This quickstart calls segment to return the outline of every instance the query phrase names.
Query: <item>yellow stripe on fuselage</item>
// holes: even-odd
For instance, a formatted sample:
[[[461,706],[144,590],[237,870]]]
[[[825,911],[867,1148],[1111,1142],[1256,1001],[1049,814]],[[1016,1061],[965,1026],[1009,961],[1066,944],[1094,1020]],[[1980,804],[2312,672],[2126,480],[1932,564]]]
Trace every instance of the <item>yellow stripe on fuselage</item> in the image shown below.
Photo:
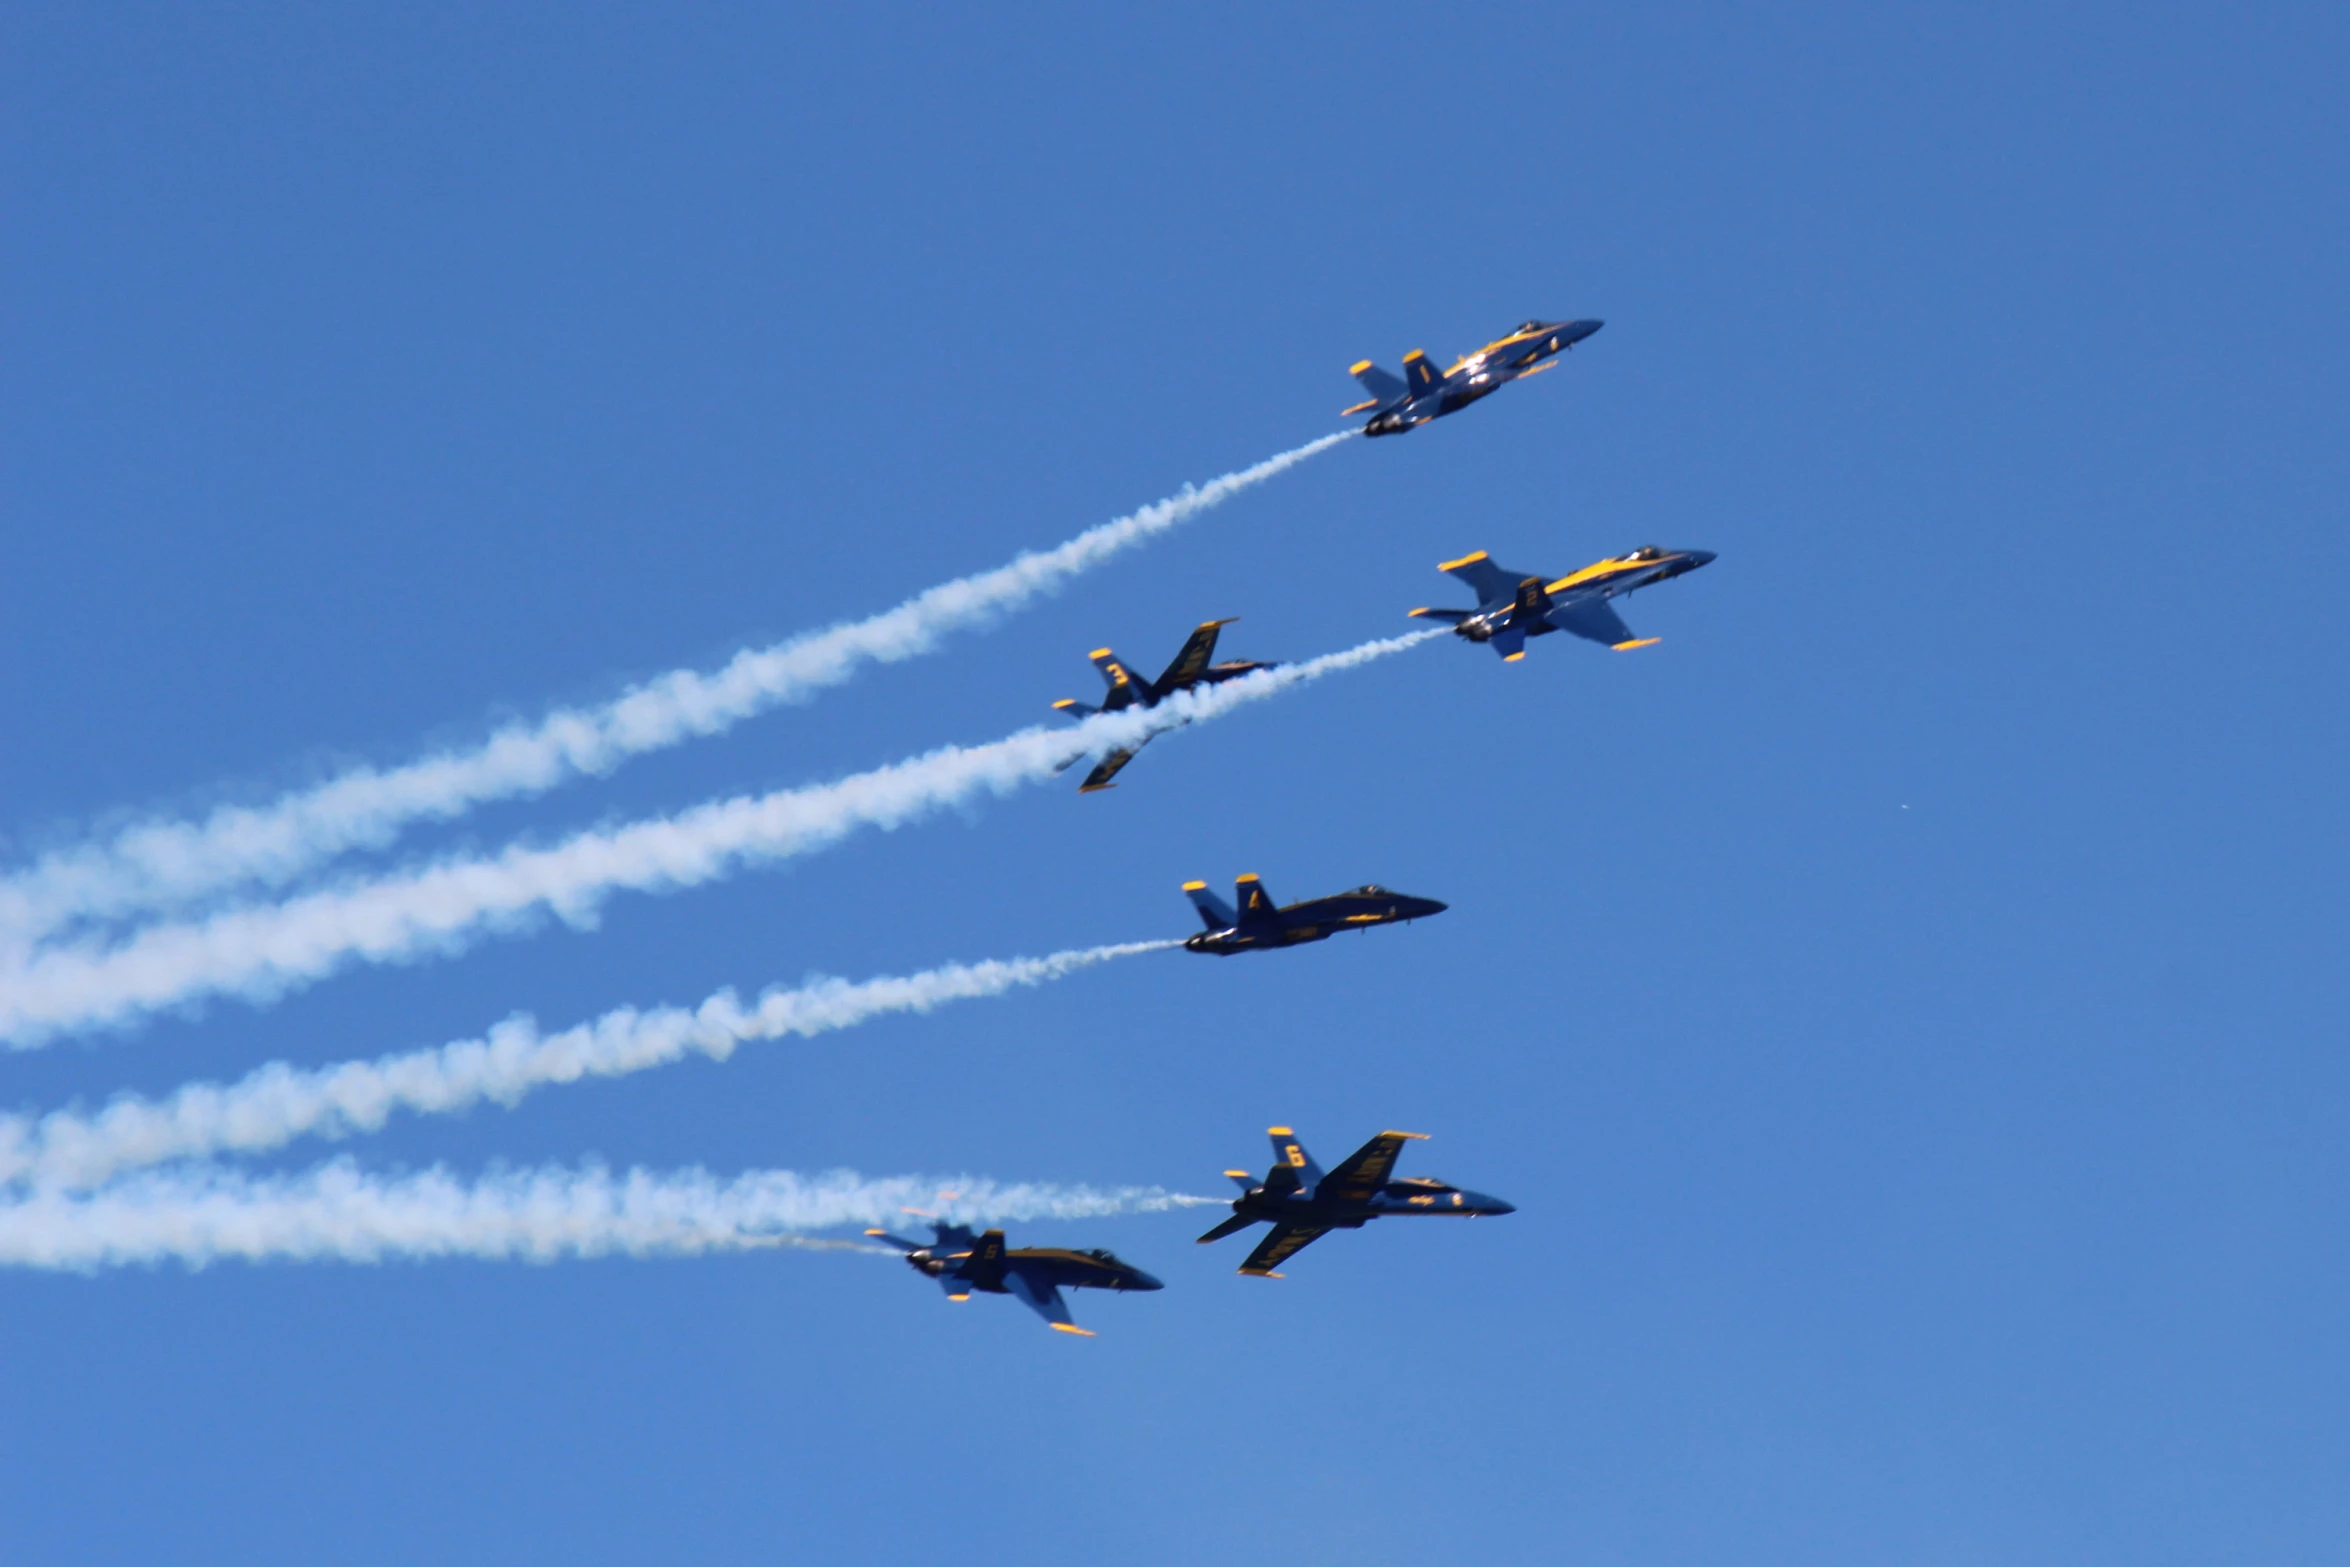
[[[1582,568],[1568,576],[1548,584],[1545,591],[1554,594],[1628,571],[1644,570],[1663,563],[1655,560],[1637,561],[1609,558]]]

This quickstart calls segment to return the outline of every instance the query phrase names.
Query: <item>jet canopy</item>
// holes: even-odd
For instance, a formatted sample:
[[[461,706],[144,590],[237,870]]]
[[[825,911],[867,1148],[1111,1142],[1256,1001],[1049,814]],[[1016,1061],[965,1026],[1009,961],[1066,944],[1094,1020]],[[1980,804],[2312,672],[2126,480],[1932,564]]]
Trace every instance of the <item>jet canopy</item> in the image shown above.
[[[1628,561],[1641,562],[1662,559],[1666,553],[1661,547],[1653,545],[1643,545],[1623,558]]]
[[[1514,329],[1514,334],[1519,334],[1535,332],[1542,330],[1545,324],[1538,319],[1529,319]]]

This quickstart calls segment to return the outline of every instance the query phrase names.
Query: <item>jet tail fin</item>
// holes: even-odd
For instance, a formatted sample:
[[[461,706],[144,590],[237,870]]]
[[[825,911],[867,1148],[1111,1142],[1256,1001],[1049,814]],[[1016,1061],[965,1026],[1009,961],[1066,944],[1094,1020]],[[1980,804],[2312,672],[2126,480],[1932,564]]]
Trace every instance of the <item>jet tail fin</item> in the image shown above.
[[[1493,606],[1505,600],[1515,600],[1527,578],[1526,574],[1511,571],[1492,562],[1485,551],[1480,550],[1459,559],[1440,563],[1438,569],[1464,583],[1477,593],[1481,608]]]
[[[1205,882],[1195,881],[1184,884],[1183,890],[1190,898],[1208,930],[1213,931],[1228,929],[1240,922],[1233,909],[1209,890]]]
[[[1102,711],[1117,711],[1139,700],[1146,706],[1151,705],[1152,695],[1110,648],[1102,647],[1088,655],[1109,688],[1109,695],[1103,704]]]
[[[1423,396],[1436,389],[1442,379],[1422,350],[1412,350],[1404,359],[1404,371],[1409,391],[1413,397]]]
[[[999,1283],[1005,1270],[1006,1233],[999,1229],[989,1229],[979,1237],[961,1271],[965,1277],[975,1282]]]
[[[1350,368],[1350,372],[1371,396],[1370,403],[1357,405],[1347,413],[1363,411],[1402,398],[1408,391],[1407,384],[1401,379],[1365,359]]]
[[[1239,907],[1239,917],[1235,923],[1250,923],[1272,919],[1276,907],[1264,888],[1259,877],[1253,874],[1245,874],[1236,878],[1236,897]]]
[[[1300,1184],[1309,1190],[1319,1185],[1325,1173],[1305,1151],[1291,1127],[1274,1127],[1268,1129],[1276,1159],[1276,1169],[1287,1169],[1293,1172]]]

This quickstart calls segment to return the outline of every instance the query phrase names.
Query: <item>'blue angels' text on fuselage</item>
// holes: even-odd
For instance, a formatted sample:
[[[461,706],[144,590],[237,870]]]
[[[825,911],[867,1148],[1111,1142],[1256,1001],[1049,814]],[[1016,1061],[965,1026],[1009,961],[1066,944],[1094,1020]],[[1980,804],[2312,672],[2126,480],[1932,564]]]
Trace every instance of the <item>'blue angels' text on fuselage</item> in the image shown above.
[[[1275,663],[1235,661],[1212,663],[1220,629],[1238,617],[1232,617],[1199,624],[1157,682],[1144,680],[1107,647],[1096,650],[1089,656],[1110,689],[1099,708],[1068,698],[1053,703],[1054,708],[1080,722],[1095,713],[1119,711],[1136,706],[1150,709],[1175,692],[1206,684],[1216,684],[1253,672],[1278,667]],[[1135,747],[1112,750],[1100,759],[1081,784],[1080,792],[1092,792],[1112,787],[1111,780],[1140,749],[1140,742]]]
[[[1507,662],[1522,658],[1526,637],[1562,630],[1620,651],[1652,645],[1657,638],[1636,638],[1609,603],[1613,599],[1697,569],[1716,559],[1715,553],[1701,550],[1666,550],[1651,544],[1624,556],[1602,560],[1555,581],[1509,570],[1493,563],[1483,550],[1438,567],[1466,584],[1480,596],[1477,609],[1416,608],[1411,616],[1451,622],[1457,634],[1475,642],[1490,643]]]
[[[1514,380],[1542,372],[1556,363],[1555,357],[1601,329],[1601,320],[1555,322],[1528,320],[1502,338],[1458,360],[1450,370],[1439,376],[1422,349],[1406,354],[1402,379],[1364,359],[1349,370],[1371,396],[1342,414],[1371,413],[1362,431],[1367,437],[1401,433],[1468,406]]]
[[[1074,1324],[1061,1292],[1062,1288],[1093,1288],[1120,1291],[1157,1291],[1163,1283],[1104,1250],[1079,1251],[1055,1248],[1006,1249],[1004,1231],[992,1229],[981,1235],[957,1224],[933,1223],[934,1240],[927,1244],[871,1229],[864,1233],[902,1249],[914,1270],[938,1281],[951,1300],[964,1301],[974,1292],[1012,1295],[1042,1316],[1055,1331],[1093,1337]]]
[[[1276,1162],[1262,1182],[1237,1169],[1224,1172],[1242,1188],[1242,1196],[1232,1203],[1233,1216],[1198,1238],[1205,1245],[1264,1221],[1274,1227],[1237,1270],[1244,1275],[1278,1278],[1277,1265],[1333,1228],[1355,1229],[1378,1217],[1424,1215],[1471,1217],[1504,1215],[1516,1211],[1507,1201],[1428,1178],[1392,1178],[1392,1171],[1404,1143],[1424,1134],[1390,1131],[1380,1133],[1326,1174],[1316,1165],[1288,1126],[1269,1128]]]
[[[1198,880],[1184,884],[1183,891],[1191,898],[1206,928],[1183,942],[1187,950],[1222,955],[1281,947],[1322,940],[1338,932],[1426,917],[1446,910],[1446,903],[1402,894],[1370,883],[1342,894],[1275,907],[1257,875],[1236,878],[1236,908],[1227,905]]]

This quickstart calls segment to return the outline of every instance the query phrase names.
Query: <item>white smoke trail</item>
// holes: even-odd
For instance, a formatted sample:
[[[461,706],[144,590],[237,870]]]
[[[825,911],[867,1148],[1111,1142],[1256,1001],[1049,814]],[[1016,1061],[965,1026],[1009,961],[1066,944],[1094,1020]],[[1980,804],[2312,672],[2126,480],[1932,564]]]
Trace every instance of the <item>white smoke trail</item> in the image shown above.
[[[552,1167],[496,1173],[470,1183],[438,1167],[411,1176],[377,1177],[339,1160],[299,1174],[254,1176],[202,1165],[136,1174],[83,1197],[45,1190],[0,1205],[0,1266],[74,1270],[176,1260],[194,1268],[222,1259],[377,1261],[453,1257],[550,1261],[566,1257],[686,1255],[759,1246],[810,1244],[793,1232],[904,1222],[903,1211],[920,1205],[958,1222],[1097,1217],[1211,1203],[1152,1188],[1097,1188],[956,1178],[946,1183],[919,1177],[868,1179],[844,1170],[811,1177],[784,1171],[758,1171],[723,1179],[700,1170],[669,1173]]]
[[[833,977],[766,991],[747,1009],[732,990],[721,990],[693,1008],[621,1009],[548,1036],[527,1016],[512,1017],[477,1039],[308,1070],[271,1062],[232,1084],[190,1083],[160,1101],[124,1096],[95,1114],[0,1115],[0,1183],[81,1189],[97,1186],[126,1170],[176,1160],[273,1149],[305,1135],[333,1137],[379,1130],[395,1110],[451,1114],[490,1100],[510,1108],[537,1087],[645,1071],[697,1052],[722,1062],[742,1043],[842,1030],[887,1013],[927,1012],[952,1001],[1000,995],[1016,987],[1040,985],[1109,960],[1177,946],[1175,941],[1151,941],[1065,951],[1045,957],[946,965],[916,974],[851,982]]]
[[[681,670],[658,677],[599,707],[560,710],[533,724],[508,726],[477,745],[386,770],[363,767],[264,806],[222,808],[200,823],[146,821],[124,829],[107,842],[54,852],[0,883],[0,948],[23,947],[49,932],[83,921],[183,906],[243,884],[281,885],[339,853],[387,844],[407,821],[452,817],[484,801],[545,791],[581,774],[602,774],[632,756],[717,733],[766,709],[844,682],[866,663],[898,661],[928,652],[949,632],[970,628],[1056,590],[1067,580],[1352,437],[1343,432],[1318,439],[1095,527],[1048,551],[1025,553],[1001,567],[933,587],[885,613],[740,654],[715,673]]]
[[[230,910],[196,923],[150,927],[115,947],[49,948],[0,973],[0,1039],[28,1049],[69,1028],[120,1024],[162,1008],[217,994],[262,1000],[324,976],[351,961],[392,962],[460,948],[486,928],[509,927],[541,911],[584,924],[615,889],[666,890],[703,883],[751,861],[774,861],[828,845],[861,826],[891,828],[988,791],[999,794],[1050,778],[1077,757],[1127,745],[1448,634],[1435,627],[1177,694],[1153,708],[1097,715],[1062,731],[1032,728],[981,746],[953,747],[830,783],[717,802],[673,816],[582,834],[548,848],[514,847],[491,859],[455,859],[258,908]]]

